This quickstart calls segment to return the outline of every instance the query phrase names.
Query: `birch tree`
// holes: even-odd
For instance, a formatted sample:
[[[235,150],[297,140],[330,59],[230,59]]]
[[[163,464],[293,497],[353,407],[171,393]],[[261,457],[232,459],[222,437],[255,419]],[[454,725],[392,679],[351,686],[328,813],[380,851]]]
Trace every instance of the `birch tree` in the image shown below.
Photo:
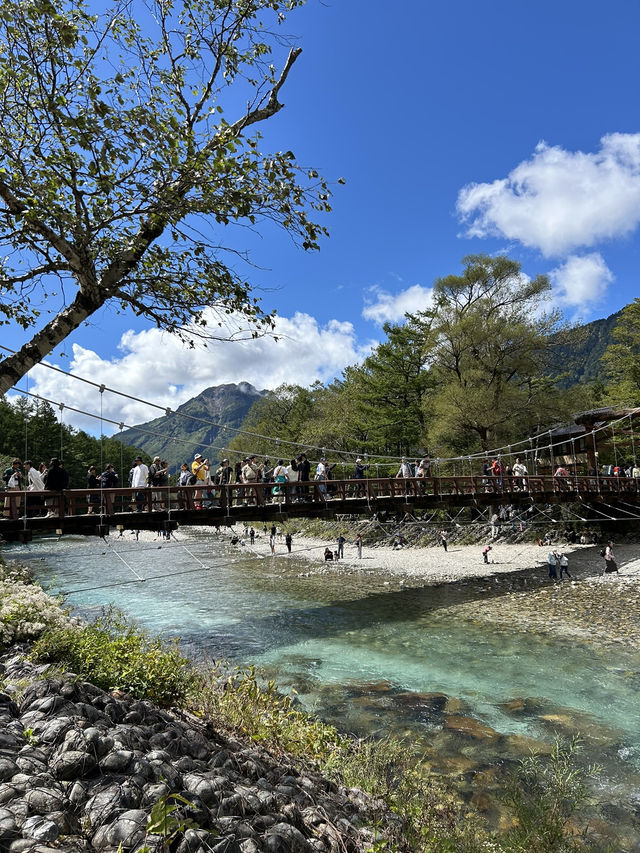
[[[254,335],[272,325],[233,259],[244,255],[242,244],[226,244],[227,227],[233,223],[259,228],[264,219],[280,224],[303,249],[316,249],[325,228],[312,220],[330,209],[328,184],[313,170],[301,168],[291,151],[262,153],[259,127],[282,109],[281,92],[301,51],[280,35],[286,14],[303,3],[297,0],[131,0],[97,15],[79,0],[3,0],[0,15],[0,323],[16,323],[34,334],[18,353],[0,360],[0,394],[12,386],[35,364],[106,303],[192,340],[194,336],[225,337],[224,320],[230,313],[245,320]],[[49,316],[55,299],[62,307]]]

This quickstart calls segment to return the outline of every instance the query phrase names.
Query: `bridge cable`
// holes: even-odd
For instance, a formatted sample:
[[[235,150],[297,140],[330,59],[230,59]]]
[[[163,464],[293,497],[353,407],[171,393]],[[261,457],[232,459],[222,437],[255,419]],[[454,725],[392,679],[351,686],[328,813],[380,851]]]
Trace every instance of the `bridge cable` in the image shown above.
[[[264,435],[246,430],[216,423],[182,412],[176,412],[167,407],[105,386],[105,390],[128,399],[162,410],[169,414],[175,414],[222,429],[228,429],[237,433],[293,446],[325,451],[327,450],[311,444],[304,444]],[[496,456],[507,451],[509,455],[513,455],[512,449],[532,439],[527,438],[513,444],[504,446],[488,451],[473,453],[472,458],[479,459],[488,454]],[[68,372],[45,362],[40,362],[38,366],[41,366],[90,385],[99,388],[100,384],[79,375]],[[332,453],[351,456],[357,455],[355,452],[331,449]],[[553,430],[547,430],[535,436],[536,440],[548,431],[550,438],[550,443],[548,449],[552,449],[551,434]],[[446,462],[464,459],[463,455],[440,460]],[[401,457],[386,456],[382,455],[378,458],[393,460],[401,459]],[[15,354],[16,351],[0,344],[0,349]],[[607,423],[595,431],[605,430],[609,427]],[[632,417],[630,413],[619,418],[618,422],[628,417]],[[640,410],[636,408],[634,414]]]

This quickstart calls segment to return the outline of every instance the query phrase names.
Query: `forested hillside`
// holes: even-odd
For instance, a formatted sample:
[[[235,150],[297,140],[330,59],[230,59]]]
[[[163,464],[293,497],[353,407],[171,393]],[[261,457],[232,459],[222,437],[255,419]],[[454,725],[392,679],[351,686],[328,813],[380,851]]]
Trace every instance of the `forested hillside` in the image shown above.
[[[240,427],[251,407],[263,394],[247,382],[228,384],[208,388],[170,414],[139,425],[121,433],[120,439],[127,444],[142,448],[151,456],[159,455],[168,461],[171,471],[177,470],[182,462],[191,462],[195,453],[199,452],[212,460],[217,459],[217,451],[229,444],[235,433],[229,429],[220,429],[220,424],[231,427]]]

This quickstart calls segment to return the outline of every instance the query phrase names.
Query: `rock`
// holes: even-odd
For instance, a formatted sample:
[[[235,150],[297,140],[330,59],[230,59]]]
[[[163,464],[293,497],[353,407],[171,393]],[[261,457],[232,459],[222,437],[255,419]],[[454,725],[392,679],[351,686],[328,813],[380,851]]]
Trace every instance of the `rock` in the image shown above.
[[[445,718],[444,724],[444,728],[474,739],[484,741],[493,741],[498,739],[501,735],[489,726],[473,718],[469,717],[453,715]]]
[[[50,743],[56,743],[64,739],[65,734],[74,726],[74,721],[68,717],[57,717],[50,720],[43,720],[34,730],[39,742]]]
[[[24,736],[21,737],[6,730],[2,731],[0,729],[0,751],[4,752],[5,751],[17,752],[24,746],[25,742]]]
[[[511,714],[520,713],[526,710],[526,700],[523,698],[516,698],[504,703],[500,704],[498,707],[504,711]]]
[[[29,807],[30,811],[38,815],[45,815],[55,811],[61,810],[64,806],[64,798],[62,794],[55,791],[49,790],[42,788],[34,788],[26,792],[25,799]]]
[[[132,751],[128,750],[114,750],[103,757],[99,763],[100,769],[104,772],[122,773],[126,771],[133,759],[134,755]]]
[[[183,776],[183,786],[187,799],[191,793],[196,794],[207,806],[216,805],[221,801],[221,790],[227,785],[221,786],[219,777],[211,779],[188,773]],[[221,812],[227,814],[230,812]]]
[[[26,819],[21,828],[22,834],[40,841],[48,842],[56,840],[60,834],[59,828],[55,822],[39,815],[37,815]]]
[[[112,785],[98,792],[91,797],[86,803],[84,809],[84,814],[88,820],[91,826],[95,827],[106,823],[111,820],[116,813],[125,810],[122,801],[122,794],[118,785]]]
[[[111,823],[100,827],[92,838],[92,846],[98,850],[104,850],[110,846],[117,847],[121,844],[125,850],[130,849],[141,843],[145,837],[148,818],[146,812],[141,810],[130,810],[123,813]]]
[[[443,709],[445,714],[456,715],[464,711],[468,708],[468,704],[464,700],[457,697],[448,697]]]
[[[8,846],[8,842],[18,837],[20,834],[13,812],[5,808],[0,808],[0,849],[4,846]]]
[[[176,849],[176,853],[205,853],[205,851],[215,851],[220,843],[220,839],[205,830],[186,829],[184,837]],[[223,840],[224,844],[229,845],[221,848],[230,852],[239,849],[235,841],[231,840]]]
[[[19,771],[18,765],[10,759],[2,756],[0,756],[0,782],[5,782],[11,780]]]
[[[12,841],[8,848],[9,853],[29,853],[33,851],[37,853],[38,846],[41,852],[43,847],[40,848],[37,840],[30,838],[20,838]]]
[[[241,842],[239,846],[241,853],[261,853],[261,847],[258,846],[257,842],[252,839],[248,839]]]
[[[9,802],[19,796],[23,793],[24,790],[15,785],[10,783],[0,783],[0,807],[5,803]]]
[[[20,771],[31,775],[47,772],[47,758],[45,754],[42,750],[37,750],[32,748],[26,747],[19,753],[15,759]]]
[[[57,779],[70,781],[90,775],[97,765],[97,761],[95,757],[87,752],[82,752],[75,750],[70,750],[57,755],[53,760],[50,767],[52,773]]]
[[[311,853],[312,849],[304,835],[297,828],[285,823],[278,823],[269,830],[264,840],[264,847],[265,853]]]

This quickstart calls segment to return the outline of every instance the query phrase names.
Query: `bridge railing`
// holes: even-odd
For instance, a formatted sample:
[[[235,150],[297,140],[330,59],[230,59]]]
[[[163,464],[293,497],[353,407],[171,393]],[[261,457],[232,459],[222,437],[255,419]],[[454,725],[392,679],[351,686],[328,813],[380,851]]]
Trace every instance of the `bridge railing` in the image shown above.
[[[169,486],[136,488],[70,489],[61,492],[4,491],[4,517],[15,518],[48,515],[59,517],[89,514],[113,516],[121,513],[186,510],[213,507],[228,509],[239,506],[262,506],[268,503],[285,507],[300,503],[318,503],[358,499],[370,502],[383,498],[407,500],[428,497],[445,500],[451,496],[497,496],[503,504],[506,497],[549,497],[561,495],[568,499],[574,494],[576,499],[640,492],[640,478],[627,478],[592,476],[529,476],[523,477],[470,475],[463,476],[416,478],[373,478],[281,483],[239,483],[220,485]]]

